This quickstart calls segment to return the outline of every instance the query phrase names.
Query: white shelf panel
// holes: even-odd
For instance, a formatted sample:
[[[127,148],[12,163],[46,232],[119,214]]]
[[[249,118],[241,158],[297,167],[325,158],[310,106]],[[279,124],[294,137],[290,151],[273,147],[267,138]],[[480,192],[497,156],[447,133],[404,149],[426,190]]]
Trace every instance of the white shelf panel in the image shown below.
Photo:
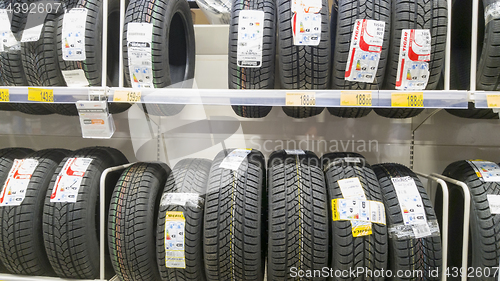
[[[28,101],[28,88],[37,88],[53,90],[54,100],[55,103],[74,103],[81,100],[89,100],[91,95],[103,95],[106,93],[105,88],[99,87],[34,87],[0,87],[3,89],[8,89],[10,102],[17,103],[36,103],[36,101]]]
[[[483,91],[485,92],[477,92],[474,94],[475,106],[476,108],[480,108],[485,109],[490,107],[488,107],[487,96],[490,95],[500,95],[500,92],[492,92],[494,91],[489,92]]]

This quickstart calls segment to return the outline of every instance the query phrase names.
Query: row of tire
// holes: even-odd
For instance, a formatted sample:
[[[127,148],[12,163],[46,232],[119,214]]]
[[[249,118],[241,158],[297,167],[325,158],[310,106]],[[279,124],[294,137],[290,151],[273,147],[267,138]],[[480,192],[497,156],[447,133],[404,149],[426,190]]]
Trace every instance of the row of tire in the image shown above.
[[[397,70],[401,30],[407,28],[430,29],[432,37],[432,45],[429,82],[426,89],[437,89],[443,67],[446,40],[447,0],[415,0],[407,2],[384,0],[341,0],[333,6],[330,25],[327,1],[322,1],[321,41],[319,46],[293,46],[291,23],[285,20],[291,18],[291,6],[285,1],[253,0],[242,3],[235,1],[232,6],[229,45],[229,88],[244,89],[259,89],[274,88],[275,54],[278,54],[278,69],[282,89],[330,89],[330,80],[334,89],[393,89]],[[21,43],[21,52],[4,52],[0,61],[1,83],[7,86],[66,86],[61,70],[83,69],[90,86],[101,86],[102,0],[74,0],[63,2],[65,9],[78,8],[88,8],[86,35],[86,60],[81,62],[63,61],[61,54],[61,33],[63,13],[47,15],[40,41]],[[173,85],[189,87],[190,83],[183,82],[194,78],[195,47],[193,26],[188,3],[182,0],[161,2],[132,0],[127,6],[124,35],[125,86],[131,86],[128,63],[127,34],[128,22],[153,23],[153,34],[162,34],[152,38],[151,53],[156,59],[152,61],[152,82],[157,89]],[[386,25],[382,52],[375,84],[349,82],[344,80],[344,72],[352,33],[356,19],[372,19],[384,21]],[[237,31],[240,11],[246,9],[261,10],[265,12],[263,64],[260,68],[238,68],[236,61]],[[498,79],[498,66],[493,65],[494,37],[499,19],[494,19],[486,26],[483,52],[479,64],[478,89],[497,90],[493,80]],[[118,1],[110,1],[108,39],[108,84],[116,87],[118,79],[118,67],[119,25],[115,24],[119,17]],[[76,107],[72,105],[56,104],[28,104],[14,103],[0,105],[0,109],[6,110],[13,109],[30,114],[52,114],[77,115]],[[320,107],[283,107],[284,113],[297,119],[317,115],[324,110]],[[418,115],[423,109],[374,109],[378,115],[393,118],[406,118]],[[488,110],[476,110],[471,103],[469,110],[449,110],[454,115],[471,118],[498,118],[498,114]],[[265,117],[272,107],[233,106],[235,113],[244,117]],[[366,116],[371,110],[366,108],[329,108],[330,113],[336,116],[354,118]],[[144,110],[153,115],[173,115],[183,109],[179,105],[150,105]],[[27,13],[14,13],[11,22],[13,32],[20,35],[26,23]],[[110,113],[118,113],[127,110],[130,105],[110,103]],[[2,1],[4,8],[19,1]],[[457,2],[454,7],[466,4]],[[30,4],[34,0],[24,0]],[[485,0],[485,6],[490,3]]]
[[[276,151],[271,154],[266,165],[264,156],[257,150],[248,150],[238,167],[228,168],[223,164],[236,150],[222,150],[212,161],[204,159],[185,159],[176,164],[172,170],[164,163],[136,163],[121,171],[108,174],[106,181],[107,237],[108,249],[107,256],[120,280],[263,280],[266,263],[268,280],[285,280],[296,268],[304,272],[331,267],[335,272],[363,268],[371,270],[423,270],[424,280],[437,280],[441,274],[441,244],[436,221],[442,211],[438,194],[436,214],[419,178],[410,169],[398,164],[381,164],[370,166],[361,155],[353,153],[328,153],[320,159],[310,151]],[[0,150],[0,182],[5,181],[16,159],[33,159],[38,161],[27,187],[24,200],[20,206],[0,206],[0,261],[10,273],[30,275],[55,275],[65,278],[94,279],[99,275],[98,207],[100,179],[104,169],[128,162],[121,152],[111,148],[93,147],[72,151],[57,149],[36,151],[16,148]],[[486,198],[487,194],[500,195],[499,182],[484,182],[467,161],[458,161],[446,168],[444,174],[467,183],[472,196],[471,219],[472,267],[498,267],[500,252],[499,216],[490,212]],[[350,221],[331,221],[333,200],[347,196],[340,185],[341,180],[358,178],[366,200],[383,202],[388,224],[372,223],[370,235],[354,237]],[[428,222],[435,225],[431,236],[398,238],[395,227],[403,224],[403,214],[393,179],[410,177],[414,181],[422,202]],[[61,172],[70,160],[77,158],[91,159],[83,174],[74,203],[52,202]],[[460,189],[456,186],[450,186],[450,211],[456,219],[450,220],[450,241],[461,246]],[[461,248],[450,247],[448,265],[461,266]],[[173,255],[177,265],[172,266],[172,242],[180,242],[183,256]],[[174,224],[167,219],[174,213],[181,214],[183,220]],[[2,189],[2,204],[6,190]],[[182,231],[174,232],[182,224]],[[184,236],[177,241],[175,235]]]

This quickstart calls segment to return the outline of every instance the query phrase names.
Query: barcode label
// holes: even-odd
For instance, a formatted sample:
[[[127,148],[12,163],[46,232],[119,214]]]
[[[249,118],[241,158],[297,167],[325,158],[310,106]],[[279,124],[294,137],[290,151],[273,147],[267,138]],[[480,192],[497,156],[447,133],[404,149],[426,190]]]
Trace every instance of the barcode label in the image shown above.
[[[422,238],[424,237],[431,236],[431,231],[427,223],[423,224],[420,224],[412,225],[412,228],[416,239]]]

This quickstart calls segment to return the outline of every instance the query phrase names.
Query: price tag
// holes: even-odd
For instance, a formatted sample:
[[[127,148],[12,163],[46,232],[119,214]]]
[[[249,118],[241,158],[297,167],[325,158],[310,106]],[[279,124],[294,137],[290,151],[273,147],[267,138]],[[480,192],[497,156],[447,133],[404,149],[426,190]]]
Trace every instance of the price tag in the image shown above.
[[[500,108],[500,95],[494,94],[490,94],[488,95],[487,96],[487,100],[488,108]]]
[[[28,100],[31,101],[43,102],[52,103],[54,102],[54,96],[53,91],[52,89],[34,88],[28,88]]]
[[[407,93],[392,93],[391,98],[391,106],[394,107],[424,107],[424,101],[423,92],[411,92]]]
[[[297,92],[288,92],[290,93],[286,93],[286,105],[289,106],[314,106],[316,105],[315,92],[301,92],[303,93]]]
[[[370,91],[361,91],[353,92],[341,91],[341,106],[372,106],[372,92]]]
[[[114,102],[133,102],[133,103],[142,101],[141,100],[141,91],[136,91],[138,90],[132,91],[118,90],[114,92],[113,101]]]
[[[7,89],[0,89],[0,102],[9,102],[10,100],[9,94],[9,90]]]

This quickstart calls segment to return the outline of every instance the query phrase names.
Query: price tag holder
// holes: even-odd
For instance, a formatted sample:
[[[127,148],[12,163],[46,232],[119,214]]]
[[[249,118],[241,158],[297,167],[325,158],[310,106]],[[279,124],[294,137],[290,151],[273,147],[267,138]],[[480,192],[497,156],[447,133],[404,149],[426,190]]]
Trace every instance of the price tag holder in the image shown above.
[[[286,106],[315,106],[316,104],[315,92],[290,92],[286,93]]]
[[[128,91],[124,90],[118,90],[114,92],[113,98],[113,102],[124,102],[133,103],[140,102],[141,100],[141,91],[133,90]]]
[[[8,102],[10,101],[9,90],[7,89],[0,89],[0,102]]]
[[[76,104],[80,120],[80,123],[82,131],[82,137],[85,138],[108,139],[112,137],[115,131],[115,126],[113,118],[111,114],[109,114],[107,101],[78,101]]]
[[[372,92],[370,91],[357,91],[355,92],[341,91],[341,98],[340,105],[343,106],[372,106]]]
[[[489,94],[485,97],[487,97],[487,100],[488,108],[500,108],[500,95],[496,94]]]
[[[391,98],[391,107],[407,107],[411,108],[414,107],[419,108],[423,108],[424,106],[424,101],[423,92],[409,92],[405,93],[392,93]]]
[[[28,88],[28,99],[29,101],[33,101],[49,103],[53,103],[54,101],[54,96],[53,91],[52,89],[34,88]]]

